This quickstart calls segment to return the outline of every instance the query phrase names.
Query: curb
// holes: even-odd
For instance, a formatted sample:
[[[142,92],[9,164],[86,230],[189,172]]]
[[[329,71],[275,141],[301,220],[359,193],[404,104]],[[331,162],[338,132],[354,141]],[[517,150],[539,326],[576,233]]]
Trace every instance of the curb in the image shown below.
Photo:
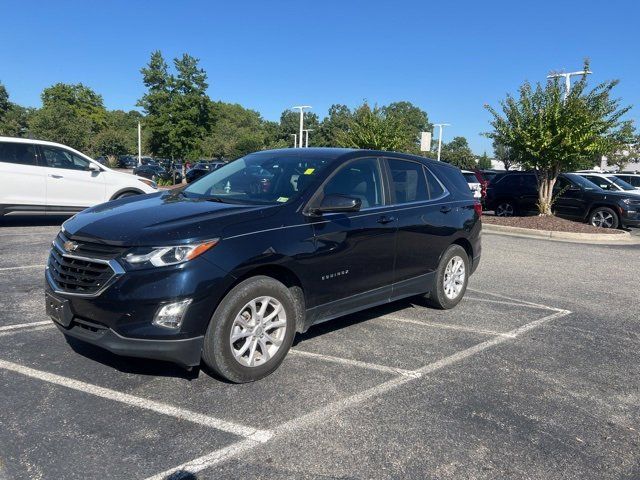
[[[483,232],[520,237],[543,239],[554,241],[578,243],[585,243],[607,245],[631,245],[640,244],[640,240],[631,236],[629,232],[623,232],[616,234],[603,234],[585,233],[539,230],[519,227],[515,227],[483,223]]]

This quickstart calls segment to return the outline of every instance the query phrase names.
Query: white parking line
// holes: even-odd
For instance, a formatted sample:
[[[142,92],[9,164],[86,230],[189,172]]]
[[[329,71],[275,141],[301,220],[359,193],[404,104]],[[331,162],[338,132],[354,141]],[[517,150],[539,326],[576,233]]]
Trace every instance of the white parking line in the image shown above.
[[[538,309],[553,310],[548,307],[542,307],[540,306],[521,303],[507,301],[475,297],[470,297],[466,294],[463,300],[468,301],[482,302],[491,303],[502,305],[506,305],[522,307],[534,309]]]
[[[504,333],[491,330],[477,329],[469,327],[448,324],[429,322],[419,320],[411,319],[390,315],[385,315],[377,318],[378,319],[397,321],[429,327],[454,330],[485,335],[500,336],[511,338],[515,338],[509,333]]]
[[[85,393],[169,416],[220,430],[250,439],[257,443],[267,441],[272,435],[271,431],[258,429],[230,422],[185,409],[124,393],[62,376],[34,369],[0,359],[0,368],[30,377]]]
[[[296,349],[291,349],[290,352],[296,355],[307,356],[307,357],[316,358],[329,362],[347,365],[396,375],[411,376],[415,375],[413,371],[397,368],[376,364],[355,360],[304,351]]]
[[[277,427],[271,432],[274,437],[289,434],[299,429],[321,422],[326,422],[327,418],[412,381],[423,376],[442,369],[521,335],[555,319],[568,315],[571,311],[546,307],[548,309],[559,310],[554,313],[486,341],[422,367],[412,372],[413,376],[401,375],[388,381],[346,398],[327,405],[314,411],[291,420]],[[243,452],[247,451],[259,445],[259,443],[251,440],[244,440],[148,478],[147,480],[163,480],[175,473],[180,472],[185,474],[185,478],[189,478],[189,474],[195,474],[212,467]],[[182,478],[181,475],[174,478]]]
[[[14,330],[27,328],[31,328],[35,326],[48,325],[46,324],[53,325],[51,320],[42,321],[27,323],[19,324],[15,324],[0,326],[0,332]]]
[[[194,474],[211,467],[225,460],[257,446],[261,443],[250,439],[245,439],[218,450],[212,452],[208,454],[147,478],[146,480],[165,480],[168,478],[174,478],[179,479],[184,477],[178,475],[170,477],[179,472],[185,472],[184,478],[192,478],[190,474]]]
[[[0,271],[10,271],[24,269],[39,268],[43,268],[46,266],[43,264],[39,265],[31,265],[25,266],[5,267],[0,267]]]
[[[493,293],[475,289],[469,288],[467,290],[472,292],[496,297],[511,301],[516,302],[516,305],[527,305],[538,308],[543,309],[559,312],[565,311],[565,310],[558,308],[536,303],[510,297],[500,294]]]
[[[572,312],[565,310],[560,311],[531,322],[508,332],[509,336],[498,336],[424,366],[414,371],[415,377],[404,376],[395,378],[351,396],[320,408],[314,411],[289,421],[273,430],[274,436],[285,434],[312,424],[322,421],[326,422],[327,418],[349,408],[414,380],[468,358],[490,348],[510,340],[553,320],[567,315]]]

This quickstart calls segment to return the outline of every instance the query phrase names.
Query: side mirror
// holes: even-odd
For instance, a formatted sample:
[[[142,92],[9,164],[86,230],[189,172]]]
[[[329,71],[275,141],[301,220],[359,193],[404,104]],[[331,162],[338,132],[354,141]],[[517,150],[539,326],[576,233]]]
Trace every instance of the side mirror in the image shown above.
[[[581,187],[580,187],[576,185],[571,185],[568,190],[571,191],[580,191],[582,190]]]
[[[93,163],[89,163],[88,170],[92,172],[101,172],[102,170],[99,166]]]
[[[350,212],[359,211],[362,203],[360,199],[338,194],[329,194],[324,197],[319,207],[314,208],[312,212],[318,214],[327,213]]]

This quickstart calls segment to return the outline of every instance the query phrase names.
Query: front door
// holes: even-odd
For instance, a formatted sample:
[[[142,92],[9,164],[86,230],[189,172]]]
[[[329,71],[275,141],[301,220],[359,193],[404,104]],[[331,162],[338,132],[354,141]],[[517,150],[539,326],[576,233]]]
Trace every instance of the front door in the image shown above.
[[[572,183],[566,178],[561,176],[557,180],[554,186],[553,193],[555,200],[553,207],[555,213],[560,217],[583,218],[586,216],[586,202],[582,188]]]
[[[90,162],[71,151],[57,147],[42,145],[41,148],[46,165],[47,199],[47,210],[50,214],[59,211],[72,211],[81,209],[104,202],[106,189],[103,173],[89,169]]]
[[[327,320],[364,306],[386,301],[389,297],[393,275],[397,221],[387,201],[380,160],[376,158],[364,158],[355,160],[341,167],[320,189],[312,201],[314,205],[320,203],[326,194],[338,194],[359,198],[362,202],[360,211],[345,213],[328,213],[312,221],[316,250],[313,263],[309,264],[310,291],[308,308],[316,307],[314,318],[318,320]]]

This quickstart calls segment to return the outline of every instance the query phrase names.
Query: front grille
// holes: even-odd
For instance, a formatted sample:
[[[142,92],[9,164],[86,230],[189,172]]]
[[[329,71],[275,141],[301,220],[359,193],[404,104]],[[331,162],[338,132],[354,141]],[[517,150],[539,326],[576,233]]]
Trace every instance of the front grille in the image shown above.
[[[107,262],[94,261],[90,259],[81,259],[66,255],[58,246],[58,242],[54,242],[50,255],[48,263],[48,270],[53,280],[60,291],[68,293],[87,295],[92,295],[99,291],[114,277],[116,273]]]
[[[128,249],[126,247],[117,246],[94,242],[89,242],[82,240],[73,240],[77,244],[77,248],[73,251],[73,255],[83,257],[94,259],[110,260],[119,256]],[[57,239],[60,246],[71,239],[62,232],[59,232]]]

